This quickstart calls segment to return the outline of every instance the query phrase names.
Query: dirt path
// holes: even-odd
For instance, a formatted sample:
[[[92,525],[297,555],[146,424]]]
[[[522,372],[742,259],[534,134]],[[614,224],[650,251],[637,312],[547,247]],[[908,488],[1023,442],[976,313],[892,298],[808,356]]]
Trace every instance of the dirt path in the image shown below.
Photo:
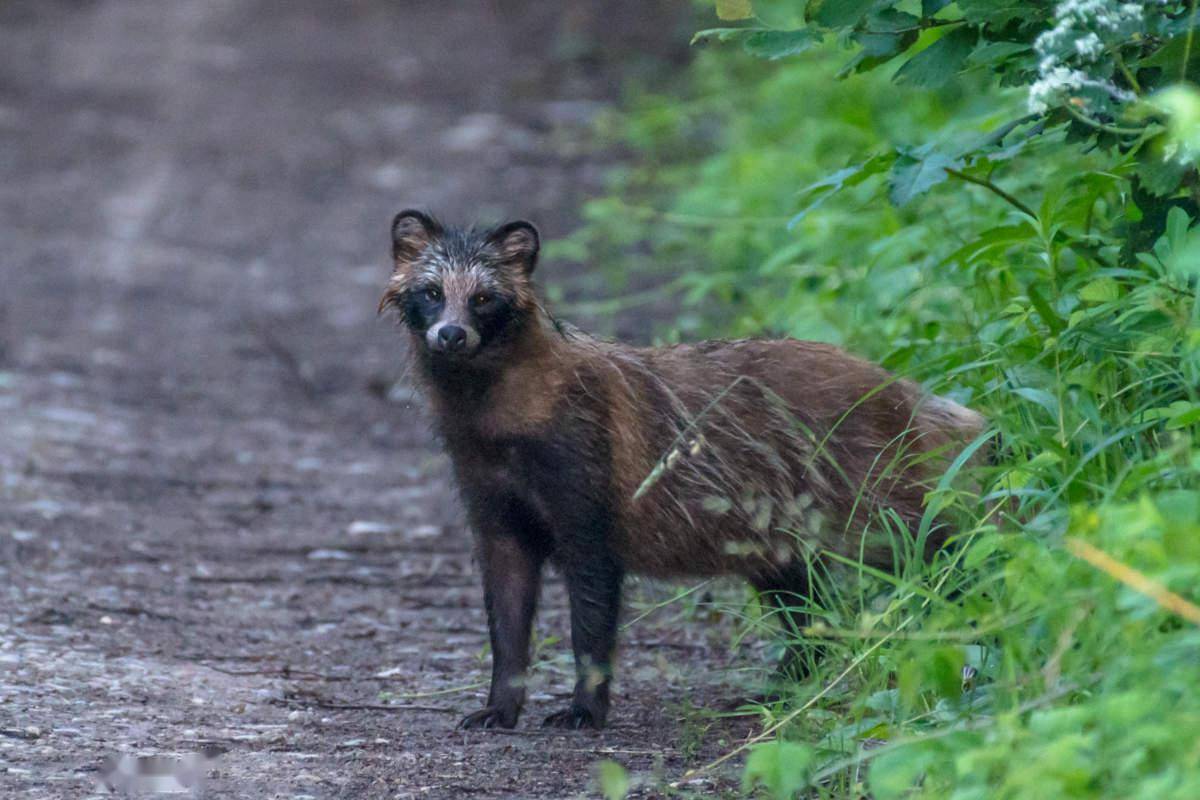
[[[754,720],[700,721],[681,707],[712,705],[725,693],[718,670],[738,660],[712,625],[679,626],[676,614],[653,616],[627,632],[613,728],[601,734],[543,734],[535,724],[564,701],[570,682],[566,645],[547,639],[526,716],[517,734],[457,733],[452,726],[484,698],[485,630],[475,571],[443,460],[402,380],[394,332],[372,312],[386,269],[386,221],[397,207],[418,203],[451,216],[529,214],[553,235],[567,231],[579,199],[597,184],[600,166],[578,149],[579,127],[613,92],[607,82],[545,52],[572,40],[574,22],[558,3],[208,0],[9,0],[0,11],[0,796],[78,798],[93,792],[101,758],[112,753],[183,753],[212,744],[222,749],[209,797],[563,797],[585,792],[597,758],[616,758],[637,773],[673,776],[749,731]],[[538,631],[543,638],[565,634],[562,587],[551,583]]]

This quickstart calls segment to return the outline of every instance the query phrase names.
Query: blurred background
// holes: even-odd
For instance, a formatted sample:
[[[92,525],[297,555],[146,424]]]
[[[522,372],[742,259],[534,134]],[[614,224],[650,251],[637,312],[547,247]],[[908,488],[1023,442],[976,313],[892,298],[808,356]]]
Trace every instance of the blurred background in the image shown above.
[[[590,133],[630,76],[673,69],[686,55],[689,9],[667,2],[258,2],[254,0],[33,0],[0,3],[0,735],[0,795],[79,798],[97,781],[102,757],[115,753],[184,753],[212,744],[226,750],[217,787],[233,796],[398,796],[414,792],[558,795],[587,784],[592,754],[534,753],[522,740],[496,736],[471,749],[446,737],[464,709],[484,696],[486,627],[466,537],[444,464],[403,374],[401,338],[374,310],[390,268],[388,222],[398,209],[418,205],[459,224],[529,217],[551,238],[566,234],[617,154]],[[431,710],[338,712],[321,704],[380,704],[388,694],[432,694]],[[546,263],[544,278],[569,297],[588,292],[585,270]],[[551,601],[545,635],[563,636],[565,603]]]

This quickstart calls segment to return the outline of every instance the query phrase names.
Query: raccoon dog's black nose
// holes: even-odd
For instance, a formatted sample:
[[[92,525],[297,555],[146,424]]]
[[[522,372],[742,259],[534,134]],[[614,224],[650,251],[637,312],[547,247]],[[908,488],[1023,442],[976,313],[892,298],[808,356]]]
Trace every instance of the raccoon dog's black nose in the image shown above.
[[[438,330],[438,339],[439,343],[444,350],[448,352],[456,351],[462,348],[466,341],[466,332],[462,327],[454,325],[445,325]]]

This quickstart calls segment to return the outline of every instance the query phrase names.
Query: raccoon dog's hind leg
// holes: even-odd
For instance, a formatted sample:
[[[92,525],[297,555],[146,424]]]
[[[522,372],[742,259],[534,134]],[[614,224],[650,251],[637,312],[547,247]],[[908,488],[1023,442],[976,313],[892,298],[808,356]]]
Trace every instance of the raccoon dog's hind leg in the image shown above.
[[[771,683],[776,684],[802,680],[813,671],[825,652],[825,646],[810,641],[804,630],[812,625],[813,616],[809,609],[822,606],[819,578],[813,574],[821,568],[820,562],[797,558],[788,564],[762,572],[749,579],[757,591],[766,611],[777,620],[786,643],[786,649],[779,662]]]

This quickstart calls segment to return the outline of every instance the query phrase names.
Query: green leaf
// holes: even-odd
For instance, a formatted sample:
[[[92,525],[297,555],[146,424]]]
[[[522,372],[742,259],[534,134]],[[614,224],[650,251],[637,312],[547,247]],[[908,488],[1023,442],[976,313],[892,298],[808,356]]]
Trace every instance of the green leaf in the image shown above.
[[[940,263],[969,265],[979,259],[989,255],[997,250],[1007,250],[1015,246],[1036,242],[1036,231],[1030,222],[1023,221],[1017,224],[999,226],[984,231],[976,238],[951,253]]]
[[[760,58],[775,60],[807,51],[822,40],[821,34],[809,28],[781,31],[761,31],[753,33],[746,38],[743,45],[746,52]]]
[[[632,785],[626,770],[622,765],[612,760],[602,760],[596,766],[598,783],[605,800],[625,800]]]
[[[753,56],[773,60],[804,52],[820,42],[822,37],[819,31],[808,28],[792,30],[773,30],[761,27],[725,28],[706,29],[693,34],[690,45],[703,44],[710,41],[725,43],[741,41],[745,51]]]
[[[937,755],[936,748],[924,743],[915,744],[891,749],[876,757],[871,763],[868,781],[872,796],[877,800],[898,800],[906,796],[913,786],[933,763]]]
[[[1052,333],[1056,335],[1062,332],[1066,326],[1065,322],[1054,311],[1049,304],[1042,296],[1035,286],[1030,285],[1027,290],[1031,302],[1046,325],[1051,329]]]
[[[726,20],[737,20],[749,18],[753,16],[753,10],[751,0],[715,0],[716,13],[719,19]]]
[[[857,24],[875,4],[875,0],[812,0],[806,10],[806,15],[815,22],[827,28],[836,28],[851,27]]]
[[[921,11],[923,17],[932,17],[943,8],[950,4],[954,0],[922,0]]]
[[[1189,166],[1173,158],[1161,158],[1149,152],[1145,159],[1138,163],[1136,169],[1140,185],[1143,189],[1153,196],[1162,197],[1172,194],[1178,189],[1184,177],[1190,170]]]
[[[920,20],[913,15],[891,9],[884,9],[869,16],[863,30],[855,33],[852,39],[861,45],[862,51],[857,59],[851,64],[851,68],[870,69],[898,54],[915,42],[918,35],[917,30]]]
[[[816,195],[812,202],[789,220],[788,229],[793,228],[809,213],[823,203],[831,196],[844,188],[857,185],[871,177],[886,170],[895,160],[895,153],[876,155],[864,162],[844,168],[806,187],[798,194],[802,197]]]
[[[1014,55],[1032,52],[1032,46],[1027,43],[1003,41],[994,41],[982,45],[972,51],[967,59],[967,63],[972,66],[982,66],[992,64],[998,64],[1009,60]]]
[[[984,536],[973,544],[967,551],[963,561],[964,569],[971,570],[978,568],[993,553],[999,548],[1001,541],[997,536]]]
[[[796,793],[808,785],[815,752],[807,745],[781,740],[752,747],[743,772],[743,790],[747,791],[757,784],[762,784],[776,800],[791,800]]]
[[[1047,410],[1051,417],[1057,417],[1059,413],[1059,404],[1057,398],[1052,394],[1044,389],[1029,387],[1017,387],[1012,390],[1013,394],[1038,405]]]
[[[962,695],[962,669],[965,662],[964,654],[961,648],[953,646],[943,646],[934,649],[929,655],[929,659],[927,663],[927,673],[938,694],[947,698],[956,698]]]
[[[1146,421],[1164,419],[1168,421],[1166,427],[1169,430],[1183,429],[1200,421],[1200,404],[1181,400],[1173,402],[1169,406],[1149,409],[1142,413],[1141,420]]]
[[[889,196],[895,205],[902,206],[948,178],[946,168],[956,168],[961,165],[960,161],[927,145],[916,150],[900,154],[891,170]]]
[[[1186,278],[1200,273],[1200,225],[1192,226],[1190,217],[1182,208],[1175,206],[1168,213],[1165,233],[1154,244],[1154,251],[1168,271]]]
[[[871,13],[867,20],[867,29],[874,32],[888,32],[892,33],[907,32],[915,33],[920,25],[920,19],[912,14],[891,8],[885,8]]]
[[[956,0],[956,4],[963,13],[965,19],[972,23],[985,24],[1000,28],[1014,21],[1036,22],[1032,4],[1018,0]],[[1041,17],[1048,17],[1048,12],[1042,12]]]
[[[1176,430],[1191,426],[1200,423],[1200,406],[1198,406],[1172,417],[1166,426],[1167,430]]]
[[[898,70],[895,77],[896,82],[923,88],[937,88],[943,86],[961,70],[974,49],[977,38],[976,31],[967,27],[958,27],[939,39],[931,45],[915,55]]]
[[[1188,214],[1181,208],[1177,206],[1170,209],[1167,215],[1167,221],[1165,233],[1168,242],[1172,250],[1184,246],[1191,220]]]
[[[1117,300],[1120,296],[1119,285],[1112,277],[1101,277],[1090,282],[1081,288],[1079,292],[1080,299],[1087,302],[1098,303],[1111,302]]]

